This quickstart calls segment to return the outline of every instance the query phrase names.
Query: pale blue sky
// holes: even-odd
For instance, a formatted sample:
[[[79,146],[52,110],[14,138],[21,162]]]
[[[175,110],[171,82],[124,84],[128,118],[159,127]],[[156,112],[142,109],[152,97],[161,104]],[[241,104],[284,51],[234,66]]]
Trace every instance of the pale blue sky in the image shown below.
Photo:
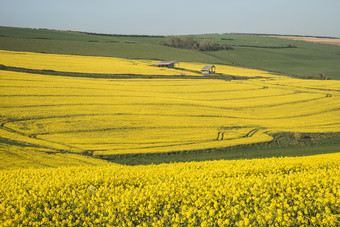
[[[225,33],[268,33],[325,36],[340,37],[340,0],[204,0],[174,0],[170,1],[152,0],[0,0],[0,25],[5,26],[58,29],[59,30],[72,30],[102,33],[121,34],[173,35],[182,34]]]

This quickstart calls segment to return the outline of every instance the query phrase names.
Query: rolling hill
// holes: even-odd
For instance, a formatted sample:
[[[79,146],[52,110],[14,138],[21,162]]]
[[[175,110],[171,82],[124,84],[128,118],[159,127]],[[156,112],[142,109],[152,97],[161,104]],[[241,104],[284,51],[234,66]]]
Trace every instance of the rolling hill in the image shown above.
[[[5,50],[39,52],[59,54],[68,54],[92,56],[98,56],[117,57],[133,59],[166,60],[173,60],[189,62],[202,62],[214,64],[222,64],[239,66],[258,69],[300,78],[320,78],[320,74],[327,78],[336,80],[340,79],[340,46],[313,43],[269,37],[263,35],[243,34],[219,34],[193,35],[192,37],[199,42],[207,39],[219,44],[224,44],[232,48],[232,50],[206,51],[200,51],[168,47],[157,44],[166,37],[158,36],[144,36],[100,34],[68,31],[59,31],[43,29],[36,29],[5,27],[0,27],[0,49]]]

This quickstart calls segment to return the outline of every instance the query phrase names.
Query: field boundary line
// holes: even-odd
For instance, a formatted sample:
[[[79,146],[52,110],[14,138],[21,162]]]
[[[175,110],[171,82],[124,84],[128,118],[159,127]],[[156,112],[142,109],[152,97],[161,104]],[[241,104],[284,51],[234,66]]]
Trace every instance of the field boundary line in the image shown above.
[[[79,77],[89,78],[108,79],[166,79],[213,79],[228,80],[226,81],[233,80],[245,80],[259,78],[266,78],[261,76],[254,77],[250,77],[230,75],[225,74],[203,75],[198,76],[196,75],[180,75],[182,74],[174,75],[158,75],[136,74],[110,74],[92,73],[70,72],[50,70],[38,69],[33,69],[17,67],[8,66],[0,64],[0,70],[26,73],[46,75],[56,76]]]

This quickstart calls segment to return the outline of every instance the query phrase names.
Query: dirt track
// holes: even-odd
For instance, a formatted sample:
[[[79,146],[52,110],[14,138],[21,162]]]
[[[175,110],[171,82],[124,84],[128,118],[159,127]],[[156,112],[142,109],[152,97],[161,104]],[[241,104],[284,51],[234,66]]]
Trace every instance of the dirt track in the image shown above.
[[[290,36],[267,36],[270,37],[285,39],[300,41],[303,41],[315,43],[326,44],[340,46],[340,39],[336,38],[324,38],[308,37]]]

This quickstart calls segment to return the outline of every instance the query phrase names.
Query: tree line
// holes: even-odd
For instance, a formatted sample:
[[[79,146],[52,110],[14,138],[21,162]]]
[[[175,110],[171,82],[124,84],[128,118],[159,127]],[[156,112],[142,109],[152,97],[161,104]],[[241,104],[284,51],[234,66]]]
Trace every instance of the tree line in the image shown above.
[[[158,44],[161,45],[170,47],[187,49],[203,51],[211,51],[224,50],[228,50],[232,49],[232,48],[224,44],[218,44],[212,41],[213,40],[206,39],[201,42],[196,41],[193,37],[189,36],[185,36],[182,38],[175,36],[167,36],[165,40],[159,41]]]

